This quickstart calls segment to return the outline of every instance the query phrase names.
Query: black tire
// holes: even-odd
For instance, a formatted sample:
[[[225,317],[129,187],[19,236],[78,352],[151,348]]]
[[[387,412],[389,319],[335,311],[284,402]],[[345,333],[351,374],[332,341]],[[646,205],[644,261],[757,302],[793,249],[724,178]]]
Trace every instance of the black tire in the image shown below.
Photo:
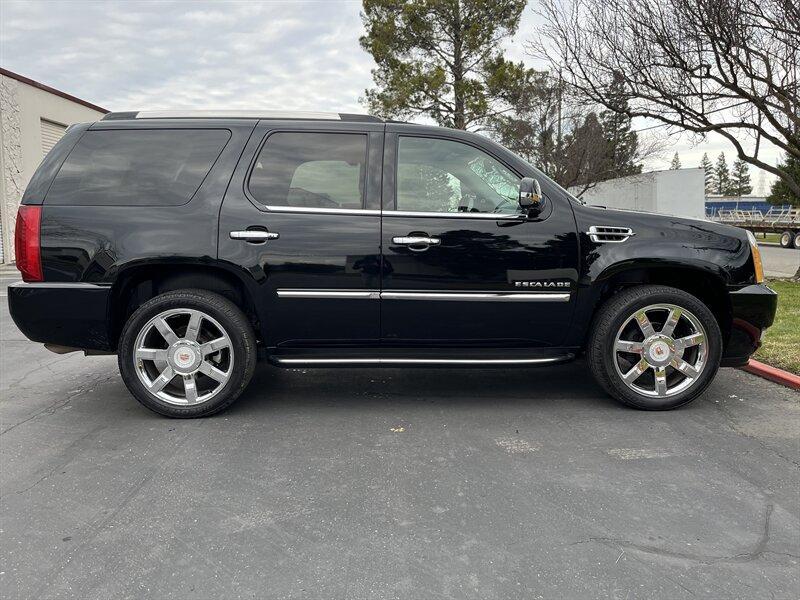
[[[128,319],[122,331],[118,348],[118,364],[121,375],[128,389],[141,404],[162,415],[175,418],[192,418],[209,416],[226,408],[236,400],[250,381],[256,362],[256,344],[252,326],[239,308],[229,300],[218,294],[198,289],[184,289],[164,293],[144,303]],[[228,379],[210,399],[193,405],[181,406],[166,402],[149,391],[137,374],[134,356],[136,340],[141,330],[156,316],[171,309],[188,309],[200,311],[211,317],[221,325],[231,342],[230,350],[232,363]]]
[[[800,231],[796,231],[794,234],[793,241],[793,247],[797,249],[800,249]]]
[[[607,393],[619,401],[634,408],[648,410],[670,410],[688,403],[701,394],[712,381],[719,367],[722,350],[722,336],[716,319],[707,306],[694,296],[682,290],[665,286],[651,285],[642,285],[625,289],[611,297],[598,311],[594,320],[587,349],[587,358],[594,378]],[[696,380],[687,388],[674,395],[665,397],[653,397],[636,392],[623,381],[615,363],[618,359],[614,347],[617,334],[629,318],[642,308],[657,304],[668,304],[675,305],[693,314],[705,330],[707,345],[705,365]]]
[[[791,248],[795,246],[794,239],[795,233],[790,230],[786,230],[781,233],[779,240],[780,246],[783,248]]]

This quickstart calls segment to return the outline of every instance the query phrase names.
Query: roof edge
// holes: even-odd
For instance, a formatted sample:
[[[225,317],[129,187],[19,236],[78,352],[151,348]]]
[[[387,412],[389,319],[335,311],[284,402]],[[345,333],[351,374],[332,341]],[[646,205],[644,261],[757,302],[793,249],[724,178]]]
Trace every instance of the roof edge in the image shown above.
[[[4,68],[0,67],[0,75],[6,76],[31,86],[55,95],[105,114],[108,114],[110,111],[104,108],[52,87],[21,75]]]

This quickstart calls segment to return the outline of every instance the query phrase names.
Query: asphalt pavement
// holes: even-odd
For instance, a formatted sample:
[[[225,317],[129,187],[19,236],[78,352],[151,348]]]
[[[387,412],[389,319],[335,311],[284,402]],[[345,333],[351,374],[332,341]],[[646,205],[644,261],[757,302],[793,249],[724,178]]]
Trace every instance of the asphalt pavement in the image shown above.
[[[800,394],[737,370],[725,369],[701,398],[681,410],[653,414],[624,408],[602,394],[582,363],[535,369],[282,370],[262,365],[242,398],[225,413],[204,420],[172,421],[148,412],[128,394],[117,372],[115,358],[52,354],[23,338],[10,320],[3,296],[0,321],[0,590],[3,598],[296,598],[351,599],[412,598],[549,599],[560,598],[797,598],[800,584]]]
[[[758,244],[761,252],[763,264],[765,272],[769,277],[790,278],[794,276],[800,266],[800,249],[790,249],[782,248],[778,245],[768,244],[762,244]]]

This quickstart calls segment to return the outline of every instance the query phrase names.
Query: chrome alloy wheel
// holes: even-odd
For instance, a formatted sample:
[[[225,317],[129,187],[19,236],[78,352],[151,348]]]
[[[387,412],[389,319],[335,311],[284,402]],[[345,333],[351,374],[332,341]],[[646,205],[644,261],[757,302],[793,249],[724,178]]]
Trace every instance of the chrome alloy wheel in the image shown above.
[[[627,319],[617,333],[614,342],[614,364],[623,382],[636,393],[651,397],[664,398],[676,395],[690,387],[697,381],[707,364],[708,348],[706,331],[697,317],[687,310],[672,304],[654,304],[641,309]]]
[[[208,401],[222,390],[231,377],[234,361],[231,338],[217,320],[196,309],[171,309],[158,314],[146,323],[136,338],[133,359],[137,376],[146,389],[157,398],[173,405],[186,406],[196,405]]]

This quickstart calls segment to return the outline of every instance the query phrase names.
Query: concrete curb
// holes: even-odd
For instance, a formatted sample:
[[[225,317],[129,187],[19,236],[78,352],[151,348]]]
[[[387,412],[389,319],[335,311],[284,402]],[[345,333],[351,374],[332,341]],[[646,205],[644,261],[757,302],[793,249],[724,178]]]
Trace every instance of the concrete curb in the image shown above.
[[[800,390],[800,377],[789,372],[771,366],[752,359],[750,359],[747,365],[740,367],[745,371],[796,390]]]

